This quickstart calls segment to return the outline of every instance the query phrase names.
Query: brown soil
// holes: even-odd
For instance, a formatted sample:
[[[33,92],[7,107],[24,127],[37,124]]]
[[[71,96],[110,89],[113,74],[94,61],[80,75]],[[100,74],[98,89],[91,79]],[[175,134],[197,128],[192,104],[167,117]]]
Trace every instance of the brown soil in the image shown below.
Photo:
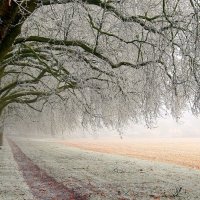
[[[200,138],[178,138],[172,139],[166,138],[164,139],[131,139],[129,140],[125,139],[119,140],[92,140],[88,141],[84,140],[79,140],[61,141],[61,143],[71,146],[83,149],[88,150],[99,152],[114,154],[132,157],[142,159],[155,161],[171,163],[189,167],[200,169]]]
[[[35,200],[84,200],[88,199],[87,195],[82,196],[75,191],[76,190],[70,189],[68,188],[61,183],[59,183],[52,177],[48,175],[36,165],[32,162],[32,160],[27,157],[21,150],[13,141],[9,139],[8,141],[12,149],[13,154],[16,161],[18,163],[19,169],[23,174],[23,176],[25,180],[29,186],[31,191],[35,198]]]

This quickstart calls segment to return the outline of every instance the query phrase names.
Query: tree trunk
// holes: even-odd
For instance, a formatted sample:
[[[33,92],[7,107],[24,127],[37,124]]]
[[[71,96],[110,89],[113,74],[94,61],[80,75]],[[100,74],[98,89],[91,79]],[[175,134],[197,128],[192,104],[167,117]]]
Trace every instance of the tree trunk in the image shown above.
[[[0,146],[4,145],[3,144],[3,137],[4,125],[4,121],[0,112]]]
[[[3,132],[0,132],[0,146],[3,146]]]

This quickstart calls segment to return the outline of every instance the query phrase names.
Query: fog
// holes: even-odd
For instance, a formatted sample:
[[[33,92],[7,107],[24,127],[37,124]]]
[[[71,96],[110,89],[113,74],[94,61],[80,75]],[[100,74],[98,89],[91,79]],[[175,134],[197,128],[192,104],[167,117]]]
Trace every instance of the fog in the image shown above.
[[[181,119],[177,122],[172,117],[168,116],[165,118],[159,118],[154,128],[150,129],[146,127],[144,123],[136,124],[131,123],[127,126],[126,126],[119,130],[121,131],[109,129],[104,128],[100,130],[95,130],[97,131],[85,129],[81,127],[77,130],[74,131],[64,130],[61,132],[57,130],[51,130],[51,127],[41,127],[41,125],[37,123],[27,123],[27,121],[18,121],[12,124],[12,126],[7,126],[5,132],[7,134],[23,136],[32,137],[39,137],[43,138],[46,137],[50,137],[62,139],[115,139],[138,138],[145,138],[170,137],[174,138],[179,137],[200,137],[200,120],[188,112],[186,112]]]
[[[158,118],[157,123],[154,128],[150,129],[145,126],[145,124],[131,124],[130,122],[130,125],[123,128],[120,132],[116,130],[112,130],[104,129],[96,131],[90,131],[82,129],[74,133],[69,135],[65,135],[65,138],[70,138],[74,139],[77,138],[81,138],[106,139],[104,138],[116,139],[123,138],[121,139],[132,138],[143,138],[170,137],[174,138],[181,137],[200,137],[200,119],[188,112],[186,112],[183,116],[178,122],[174,119],[172,117],[168,116],[165,118]]]
[[[155,137],[195,137],[200,136],[200,119],[197,118],[191,114],[187,112],[188,113],[185,113],[181,119],[177,122],[171,117],[162,118],[158,119],[158,121],[156,125],[156,128],[152,129],[148,129],[145,127],[141,125],[132,125],[132,127],[128,129],[124,135],[125,136],[131,136],[131,134],[136,135]]]

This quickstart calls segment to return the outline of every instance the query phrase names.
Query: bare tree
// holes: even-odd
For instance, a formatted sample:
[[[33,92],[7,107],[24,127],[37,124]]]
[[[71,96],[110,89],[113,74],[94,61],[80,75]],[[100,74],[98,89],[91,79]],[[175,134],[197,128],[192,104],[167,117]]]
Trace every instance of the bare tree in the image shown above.
[[[135,122],[145,120],[147,126],[151,126],[159,116],[168,111],[177,119],[185,109],[191,109],[194,115],[199,115],[200,82],[199,53],[199,12],[200,4],[195,0],[177,0],[173,1],[165,0],[126,0],[103,0],[41,0],[15,1],[0,0],[0,116],[5,115],[16,107],[23,105],[39,111],[52,107],[61,106],[63,112],[57,112],[68,116],[69,125],[78,121],[85,125],[91,125],[92,127],[111,126],[119,128],[131,120]]]

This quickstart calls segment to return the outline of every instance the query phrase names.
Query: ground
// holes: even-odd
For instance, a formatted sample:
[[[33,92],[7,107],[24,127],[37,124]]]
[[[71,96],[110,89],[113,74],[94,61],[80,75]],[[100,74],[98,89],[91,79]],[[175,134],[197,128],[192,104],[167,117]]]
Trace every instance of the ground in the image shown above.
[[[62,141],[34,139],[12,138],[10,141],[5,140],[4,145],[0,153],[0,199],[5,200],[24,199],[28,200],[41,199],[57,200],[66,199],[92,199],[96,200],[101,199],[117,200],[128,199],[135,199],[139,200],[152,199],[179,199],[198,200],[200,195],[200,170],[194,168],[167,163],[160,159],[159,154],[163,155],[159,146],[156,151],[157,153],[155,157],[161,162],[146,160],[119,155],[113,155],[125,152],[125,147],[122,149],[122,143],[115,144],[115,152],[110,152],[111,148],[105,141],[100,144],[100,140],[93,145],[86,143],[84,149],[90,148],[98,150],[99,146],[104,149],[106,147],[108,153],[103,153],[80,149],[61,143]],[[139,153],[139,145],[133,144],[134,148],[130,149],[130,146],[126,146],[129,156],[133,156],[136,148]],[[147,146],[149,150],[149,157],[154,150],[150,151],[150,146]],[[76,141],[71,141],[71,145]],[[76,143],[80,146],[80,141]],[[165,150],[167,156],[167,149],[162,149]],[[179,154],[183,153],[183,149]],[[142,148],[144,148],[141,142]]]
[[[154,161],[165,162],[189,167],[196,168],[200,170],[200,138],[131,138],[127,139],[117,140],[110,139],[88,140],[80,140],[74,139],[76,140],[60,141],[60,142],[65,144],[71,146],[83,149],[105,153],[120,155],[136,158]]]

